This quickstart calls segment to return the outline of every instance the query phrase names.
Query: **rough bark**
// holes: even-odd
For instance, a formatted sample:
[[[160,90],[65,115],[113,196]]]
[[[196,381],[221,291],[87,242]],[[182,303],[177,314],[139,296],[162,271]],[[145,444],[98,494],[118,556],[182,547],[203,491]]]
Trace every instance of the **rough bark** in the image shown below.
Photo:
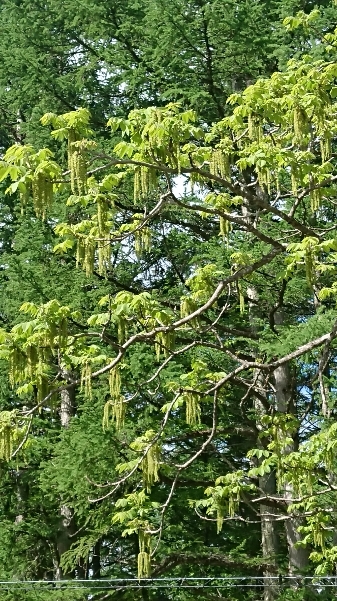
[[[268,562],[269,566],[265,568],[264,573],[266,580],[264,586],[264,601],[274,601],[278,595],[278,586],[276,581],[272,579],[277,574],[277,567],[276,558],[278,550],[278,537],[275,520],[270,514],[275,512],[267,505],[260,503],[261,527],[261,543],[263,558]],[[276,487],[275,474],[271,473],[259,478],[259,486],[261,493],[267,496],[275,496],[276,492]],[[257,290],[253,287],[249,286],[247,290],[250,321],[254,329],[255,314],[258,298]],[[257,415],[257,427],[260,432],[262,428],[260,419],[266,412],[265,408],[259,399],[256,398],[254,402],[255,408]],[[264,387],[264,375],[260,372],[256,380],[260,385],[262,391]],[[261,446],[260,440],[257,445]]]
[[[93,579],[99,579],[101,576],[101,564],[100,560],[101,546],[101,541],[97,541],[93,549],[91,564],[92,575]]]
[[[297,531],[301,524],[301,520],[293,518],[285,520],[285,529],[288,547],[289,567],[289,574],[304,574],[309,560],[309,553],[308,549],[296,545],[301,541],[302,535]],[[276,407],[278,412],[286,414],[295,414],[294,399],[294,386],[289,363],[284,363],[274,370],[274,379],[276,403]],[[286,483],[284,487],[283,496],[289,499],[289,505],[294,496],[293,489],[290,483]],[[286,452],[290,453],[296,450],[298,433],[293,434],[293,442],[287,446]],[[275,324],[282,325],[284,320],[282,310],[275,315]]]
[[[72,537],[75,531],[73,520],[72,510],[65,504],[62,504],[60,508],[58,524],[58,529],[56,545],[57,549],[57,560],[55,563],[55,579],[60,580],[70,575],[69,574],[65,574],[61,567],[60,562],[63,554],[70,549],[70,547],[73,541]],[[61,391],[60,396],[61,396],[60,411],[59,410],[60,416],[61,426],[68,429],[71,418],[74,414],[74,388],[70,389]]]

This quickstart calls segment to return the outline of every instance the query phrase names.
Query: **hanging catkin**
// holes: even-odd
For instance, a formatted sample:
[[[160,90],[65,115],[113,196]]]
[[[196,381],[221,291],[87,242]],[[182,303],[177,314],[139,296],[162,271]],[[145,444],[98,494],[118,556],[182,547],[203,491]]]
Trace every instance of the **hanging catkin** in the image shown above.
[[[141,179],[140,168],[137,167],[135,170],[134,175],[134,203],[135,203],[139,200],[141,193]]]
[[[123,397],[119,395],[118,397],[115,397],[107,402],[104,407],[103,420],[103,429],[108,429],[110,423],[110,419],[115,422],[116,430],[121,430],[124,424],[125,418],[125,412],[126,404],[124,401]]]
[[[4,411],[0,413],[0,460],[9,461],[11,457],[13,448],[13,441],[15,433],[15,424],[13,424],[13,412],[8,411]]]
[[[150,543],[150,535],[143,530],[139,530],[138,534],[139,538],[139,543],[138,566],[138,577],[140,578],[149,577],[151,574],[151,557],[150,552],[151,554]]]
[[[180,309],[180,313],[182,318],[184,318],[190,315],[196,311],[197,307],[197,305],[193,298],[189,297],[183,297],[181,298]],[[195,328],[197,328],[199,324],[199,320],[198,317],[194,317],[196,318],[192,318],[188,323],[187,321],[186,327],[191,326]]]
[[[110,394],[113,398],[118,397],[120,396],[121,386],[121,380],[120,371],[118,367],[119,366],[117,366],[110,370],[109,375],[109,386]]]
[[[168,332],[160,332],[156,335],[155,340],[155,345],[156,357],[159,362],[162,351],[164,355],[167,359],[174,350],[175,342],[175,331],[170,331]]]
[[[262,127],[260,123],[256,117],[252,117],[254,116],[250,113],[249,112],[248,119],[248,137],[249,137],[251,141],[255,141],[260,142],[263,136],[263,132]]]
[[[184,397],[186,409],[186,423],[192,426],[200,425],[200,421],[201,411],[199,401],[199,395],[193,392],[184,393]]]
[[[293,123],[294,133],[293,144],[300,145],[300,147],[303,143],[303,137],[307,134],[308,130],[308,125],[307,116],[304,110],[300,106],[295,106],[293,113]]]
[[[14,387],[16,383],[20,382],[25,378],[26,362],[26,356],[21,350],[16,347],[14,347],[11,352],[9,359],[9,379],[12,386]]]
[[[220,216],[219,219],[219,233],[223,240],[228,240],[228,236],[230,232],[231,228],[231,224],[227,219],[222,216]]]
[[[331,133],[329,132],[324,132],[324,135],[321,137],[320,142],[320,146],[322,163],[323,163],[330,159],[332,150],[331,143]]]
[[[98,240],[97,246],[98,260],[98,271],[100,275],[105,275],[111,261],[111,246],[110,241],[107,237],[106,239],[102,239]]]
[[[230,164],[229,155],[224,153],[221,149],[214,149],[211,156],[210,165],[210,173],[221,177],[227,180],[230,176]]]
[[[143,481],[144,487],[148,493],[151,489],[151,488],[155,482],[159,481],[158,470],[160,458],[160,449],[158,444],[154,442],[147,452],[147,453],[142,462]]]
[[[73,128],[69,128],[68,131],[68,168],[71,172],[72,168],[72,156],[75,149],[74,143],[78,140],[78,136],[76,130]]]
[[[86,361],[82,368],[81,379],[81,390],[85,389],[84,390],[84,393],[87,398],[91,400],[92,394],[92,367],[90,363],[91,362]]]
[[[84,254],[83,267],[88,277],[92,275],[94,268],[95,252],[95,248],[96,244],[94,239],[88,236],[84,241]]]
[[[315,212],[319,209],[321,203],[322,193],[321,189],[319,188],[315,188],[310,191],[311,209],[314,213]],[[312,185],[315,185],[313,180]]]
[[[96,205],[97,203],[97,214],[98,232],[100,237],[106,236],[109,231],[108,224],[108,204],[106,198],[102,195],[98,195]]]
[[[269,195],[271,192],[271,173],[269,169],[265,168],[261,169],[262,168],[258,168],[257,171],[258,180],[261,187],[266,187]]]
[[[119,344],[123,344],[126,340],[127,336],[127,320],[122,316],[118,316],[117,327],[117,335]]]
[[[35,374],[35,371],[38,360],[38,354],[35,346],[31,345],[30,345],[26,348],[27,358],[27,373],[28,377],[33,378]]]
[[[135,252],[138,258],[141,258],[145,252],[148,252],[151,248],[151,233],[150,228],[144,226],[134,232],[135,246]]]
[[[32,180],[32,184],[33,202],[35,212],[38,217],[45,219],[47,210],[51,207],[53,199],[53,185],[50,179],[42,172],[38,172],[40,173],[35,174]]]
[[[41,404],[49,392],[49,387],[47,378],[42,374],[38,374],[36,378],[37,396],[37,402]],[[40,366],[40,370],[42,371],[42,366]]]
[[[85,243],[84,238],[80,237],[78,238],[77,239],[76,260],[76,267],[78,267],[83,264],[83,263],[85,256]]]
[[[241,282],[239,280],[237,283],[237,290],[239,298],[239,304],[240,314],[243,314],[245,310],[245,303],[243,287]]]
[[[70,161],[71,181],[72,194],[81,196],[87,193],[87,165],[86,160],[83,154],[80,150],[77,149],[72,152]]]
[[[225,513],[225,507],[220,497],[219,496],[216,500],[216,512],[217,530],[217,534],[219,534],[222,530]]]

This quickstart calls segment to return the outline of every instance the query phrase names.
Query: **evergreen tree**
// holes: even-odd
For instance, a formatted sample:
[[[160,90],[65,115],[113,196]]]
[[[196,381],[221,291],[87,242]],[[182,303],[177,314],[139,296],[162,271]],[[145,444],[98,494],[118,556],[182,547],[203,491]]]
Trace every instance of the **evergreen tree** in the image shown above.
[[[2,252],[2,374],[9,366],[11,389],[2,375],[3,400],[0,427],[4,497],[1,544],[3,578],[126,577],[138,574],[189,576],[200,575],[291,574],[316,568],[319,575],[332,570],[335,562],[334,519],[335,472],[334,383],[334,263],[335,93],[334,34],[323,44],[316,44],[313,55],[293,61],[284,72],[262,80],[224,102],[232,86],[239,88],[274,69],[279,52],[282,61],[288,51],[275,45],[282,33],[275,27],[275,38],[249,37],[251,63],[236,68],[220,52],[228,14],[222,4],[215,3],[209,16],[204,5],[182,7],[175,22],[158,3],[128,8],[114,49],[115,76],[103,79],[101,59],[88,64],[74,42],[75,8],[70,5],[66,24],[51,2],[46,8],[60,18],[63,50],[53,61],[36,64],[29,56],[41,56],[41,47],[24,59],[33,67],[26,114],[17,115],[23,97],[6,83],[15,126],[4,128],[4,146],[13,134],[22,143],[6,151],[0,174],[7,190],[2,211],[9,226]],[[289,43],[299,56],[319,30],[329,31],[330,6],[320,14],[298,15],[287,20]],[[83,6],[82,42],[99,44],[108,53],[99,25],[110,6]],[[92,108],[47,115],[41,121],[52,130],[51,151],[39,150],[49,139],[48,128],[37,128],[37,118],[46,110],[63,108],[64,96],[69,109],[82,102]],[[28,34],[47,21],[39,5],[34,20],[22,4],[15,18],[26,18]],[[125,31],[142,60],[137,70],[125,60]],[[24,71],[20,56],[27,33],[18,26],[17,34],[16,77]],[[204,26],[206,20],[216,67],[212,89]],[[166,96],[200,107],[201,121],[191,109],[174,104],[163,106]],[[192,36],[186,42],[179,15],[189,10]],[[57,60],[71,51],[75,57],[55,78]],[[249,599],[244,589],[224,592],[231,599]],[[258,593],[272,600],[280,591],[273,585]],[[161,108],[136,109],[125,119],[126,109],[158,102]],[[180,590],[174,598],[195,598],[196,591]],[[104,127],[105,114],[111,113],[112,139]],[[227,5],[232,20],[245,5]],[[250,24],[266,14],[255,4]],[[123,94],[118,108],[110,106],[113,93]],[[169,62],[168,50],[173,38],[178,52]],[[192,71],[182,88],[177,88],[181,74]],[[81,73],[84,78],[76,88],[68,83]],[[120,598],[134,598],[134,591],[119,591]],[[274,3],[272,17],[277,19],[282,7]],[[163,44],[158,48],[159,27],[163,28]],[[50,34],[45,56],[52,56]],[[304,537],[305,551],[295,544]],[[104,102],[103,86],[110,88]],[[138,91],[146,80],[143,96]]]

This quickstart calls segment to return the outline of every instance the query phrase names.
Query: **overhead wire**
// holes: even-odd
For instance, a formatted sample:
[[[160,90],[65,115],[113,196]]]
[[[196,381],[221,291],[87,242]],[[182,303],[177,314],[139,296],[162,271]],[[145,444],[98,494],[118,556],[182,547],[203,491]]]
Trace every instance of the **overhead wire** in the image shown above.
[[[19,590],[46,589],[50,591],[63,589],[74,590],[86,589],[97,590],[102,590],[156,588],[164,589],[171,588],[187,588],[191,589],[208,588],[258,588],[262,587],[269,582],[273,582],[285,586],[303,586],[313,585],[318,588],[337,588],[337,576],[327,576],[323,577],[315,576],[303,576],[295,575],[291,576],[281,575],[276,576],[243,576],[221,577],[186,577],[142,578],[141,579],[133,578],[100,579],[84,580],[78,579],[66,580],[22,580],[0,581],[0,590]]]

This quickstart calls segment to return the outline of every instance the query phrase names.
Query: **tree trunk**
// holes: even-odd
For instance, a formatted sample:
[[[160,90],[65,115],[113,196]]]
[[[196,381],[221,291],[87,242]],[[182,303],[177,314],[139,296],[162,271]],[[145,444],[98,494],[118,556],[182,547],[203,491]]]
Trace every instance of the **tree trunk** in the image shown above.
[[[285,521],[285,529],[288,547],[289,567],[289,575],[304,573],[308,564],[309,552],[306,548],[297,546],[302,537],[298,532],[298,529],[301,524],[301,520],[291,517]],[[274,370],[274,377],[276,404],[277,411],[284,414],[295,414],[293,382],[289,363],[285,363]],[[289,505],[294,495],[292,485],[286,482],[283,492],[284,496],[289,499]],[[287,448],[285,452],[290,453],[297,449],[297,431],[293,436],[293,442]],[[282,312],[278,312],[275,316],[275,324],[283,325],[283,316]]]
[[[58,558],[55,567],[55,579],[60,580],[70,575],[69,574],[65,574],[62,569],[60,564],[62,556],[65,552],[69,550],[73,540],[71,538],[75,531],[71,509],[64,503],[60,508],[58,526],[57,540],[56,542]],[[68,428],[69,426],[70,420],[74,413],[74,400],[75,396],[73,388],[61,391],[60,418],[62,428]]]
[[[264,601],[274,601],[278,595],[278,583],[274,580],[277,570],[276,558],[278,550],[278,537],[275,521],[271,515],[274,511],[270,509],[270,506],[260,503],[261,529],[261,543],[263,558],[270,564],[271,568],[266,568],[264,572],[265,581],[264,586]],[[276,492],[276,487],[275,474],[271,473],[259,478],[259,486],[261,493],[267,496],[275,496]],[[257,290],[253,287],[249,286],[247,290],[249,310],[249,316],[252,327],[254,328],[255,315],[258,298]],[[259,418],[266,414],[266,410],[260,399],[255,398],[254,403],[257,416],[257,427],[260,432],[263,427]],[[260,372],[256,381],[260,383],[260,388],[263,389],[264,381],[263,374]],[[260,440],[256,445],[261,446]]]
[[[93,549],[92,559],[91,564],[92,575],[93,579],[100,579],[101,575],[100,550],[101,552],[101,541],[97,541]]]

